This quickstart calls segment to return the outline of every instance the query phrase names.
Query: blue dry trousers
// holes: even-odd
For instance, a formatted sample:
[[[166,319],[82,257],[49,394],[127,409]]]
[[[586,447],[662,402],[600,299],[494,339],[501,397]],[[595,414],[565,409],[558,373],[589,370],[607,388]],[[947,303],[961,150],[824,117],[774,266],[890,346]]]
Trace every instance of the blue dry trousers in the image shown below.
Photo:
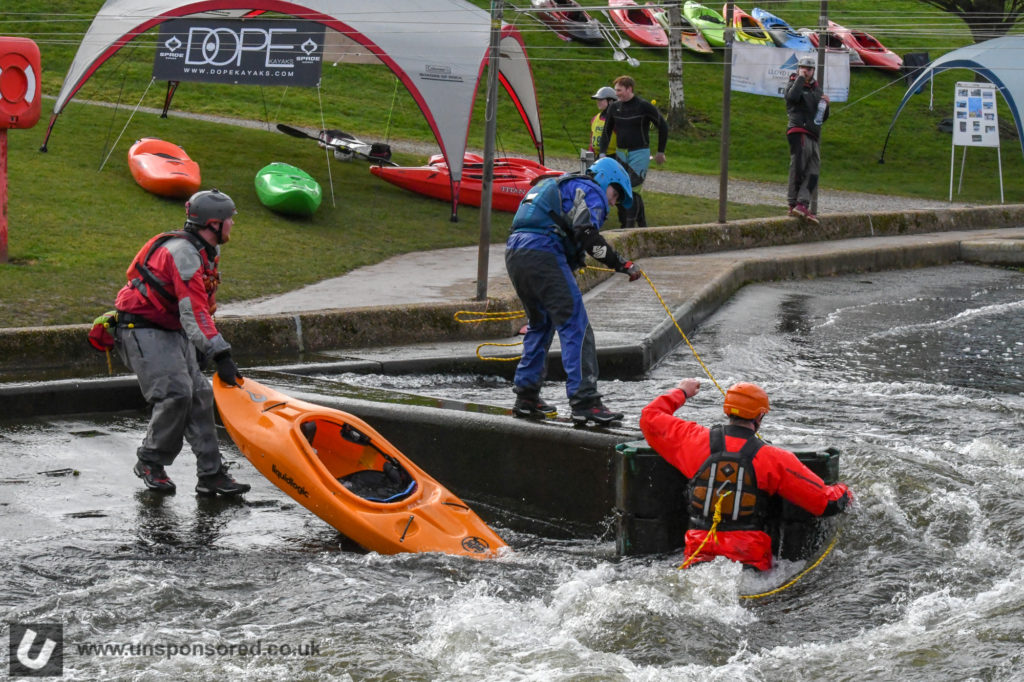
[[[563,367],[566,375],[566,393],[572,406],[586,406],[601,398],[597,390],[598,370],[595,338],[583,302],[581,293],[565,256],[560,240],[552,233],[513,232],[507,242],[505,254],[506,268],[517,294],[525,308],[529,322],[523,343],[524,349],[514,377],[515,393],[529,397],[536,396],[546,375],[546,359],[554,334],[558,332]]]

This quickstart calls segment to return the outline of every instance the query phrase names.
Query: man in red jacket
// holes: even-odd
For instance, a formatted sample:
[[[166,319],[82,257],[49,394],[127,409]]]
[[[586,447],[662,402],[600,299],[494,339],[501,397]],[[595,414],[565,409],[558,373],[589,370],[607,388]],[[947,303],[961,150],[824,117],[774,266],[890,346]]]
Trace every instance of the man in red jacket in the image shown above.
[[[135,372],[144,397],[153,409],[146,436],[138,450],[134,472],[150,490],[171,494],[176,488],[164,469],[174,461],[186,438],[197,457],[198,494],[241,495],[251,487],[234,481],[223,464],[214,423],[214,400],[211,385],[201,372],[199,357],[214,359],[220,379],[234,385],[239,371],[231,356],[231,348],[214,325],[215,295],[220,280],[218,270],[220,245],[229,241],[236,211],[232,199],[215,189],[195,193],[186,204],[186,221],[183,230],[156,235],[143,246],[127,270],[128,283],[119,292],[115,305],[118,311],[117,347],[122,360]]]
[[[685,537],[685,553],[694,562],[707,561],[721,555],[765,571],[772,567],[771,539],[765,530],[765,514],[770,496],[778,495],[817,516],[830,516],[846,510],[852,501],[852,495],[845,484],[827,485],[791,452],[767,444],[755,435],[770,407],[767,394],[754,383],[737,383],[728,390],[723,407],[730,424],[709,428],[674,417],[674,412],[699,392],[700,382],[696,379],[683,379],[676,387],[653,401],[641,412],[640,427],[649,445],[691,481],[688,489],[690,525]],[[708,537],[717,512],[721,515],[715,534]]]

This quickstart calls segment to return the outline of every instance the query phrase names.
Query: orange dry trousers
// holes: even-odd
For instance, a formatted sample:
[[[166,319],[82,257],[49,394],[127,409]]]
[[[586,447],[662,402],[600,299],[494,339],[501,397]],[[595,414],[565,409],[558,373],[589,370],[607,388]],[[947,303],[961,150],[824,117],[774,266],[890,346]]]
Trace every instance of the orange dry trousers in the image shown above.
[[[718,556],[724,556],[732,560],[752,566],[762,571],[771,570],[772,563],[771,539],[765,532],[753,530],[742,530],[738,531],[719,531],[713,540],[708,541],[689,565],[712,560]],[[685,533],[685,552],[688,560],[704,540],[708,532],[692,528]]]

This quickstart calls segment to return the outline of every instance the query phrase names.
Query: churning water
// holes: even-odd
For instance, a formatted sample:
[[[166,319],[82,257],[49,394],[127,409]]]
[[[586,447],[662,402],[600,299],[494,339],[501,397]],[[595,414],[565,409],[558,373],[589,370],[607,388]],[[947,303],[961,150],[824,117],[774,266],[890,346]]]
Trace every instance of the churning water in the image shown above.
[[[842,476],[858,497],[833,553],[796,586],[768,599],[741,601],[751,581],[736,565],[717,562],[678,572],[681,555],[618,558],[610,538],[554,541],[497,527],[515,551],[490,562],[431,555],[383,556],[346,551],[333,530],[288,500],[243,461],[237,476],[256,485],[246,504],[193,498],[187,453],[169,470],[180,486],[176,497],[159,499],[142,492],[129,471],[144,419],[124,416],[0,426],[0,524],[6,549],[0,556],[0,603],[8,623],[62,623],[67,678],[211,679],[574,680],[1015,680],[1024,668],[1024,468],[1020,447],[1024,418],[1024,274],[1004,270],[954,266],[747,287],[690,338],[722,387],[738,379],[758,381],[774,402],[761,434],[770,440],[826,442],[842,449]],[[644,404],[683,377],[702,374],[685,345],[641,380],[602,383],[608,405],[627,412],[633,426]],[[496,404],[509,403],[509,383],[484,377],[345,377],[349,381]],[[712,424],[721,418],[721,395],[706,378],[701,392],[679,415]],[[80,476],[41,475],[38,471],[75,468]],[[132,647],[87,652],[81,647],[107,644]],[[561,389],[553,383],[544,395],[557,399]],[[267,650],[288,646],[288,656]]]

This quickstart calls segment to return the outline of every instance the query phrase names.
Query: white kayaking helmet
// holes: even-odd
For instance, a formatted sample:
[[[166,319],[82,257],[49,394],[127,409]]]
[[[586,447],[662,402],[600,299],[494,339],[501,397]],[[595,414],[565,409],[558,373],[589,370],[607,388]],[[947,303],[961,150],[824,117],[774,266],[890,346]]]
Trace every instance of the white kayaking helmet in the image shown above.
[[[615,91],[612,87],[604,86],[597,90],[595,94],[591,96],[591,99],[598,100],[616,100],[617,96]]]
[[[814,56],[807,55],[809,56],[803,56],[799,58],[797,66],[800,67],[807,67],[812,69],[816,69],[817,65],[817,58]]]

